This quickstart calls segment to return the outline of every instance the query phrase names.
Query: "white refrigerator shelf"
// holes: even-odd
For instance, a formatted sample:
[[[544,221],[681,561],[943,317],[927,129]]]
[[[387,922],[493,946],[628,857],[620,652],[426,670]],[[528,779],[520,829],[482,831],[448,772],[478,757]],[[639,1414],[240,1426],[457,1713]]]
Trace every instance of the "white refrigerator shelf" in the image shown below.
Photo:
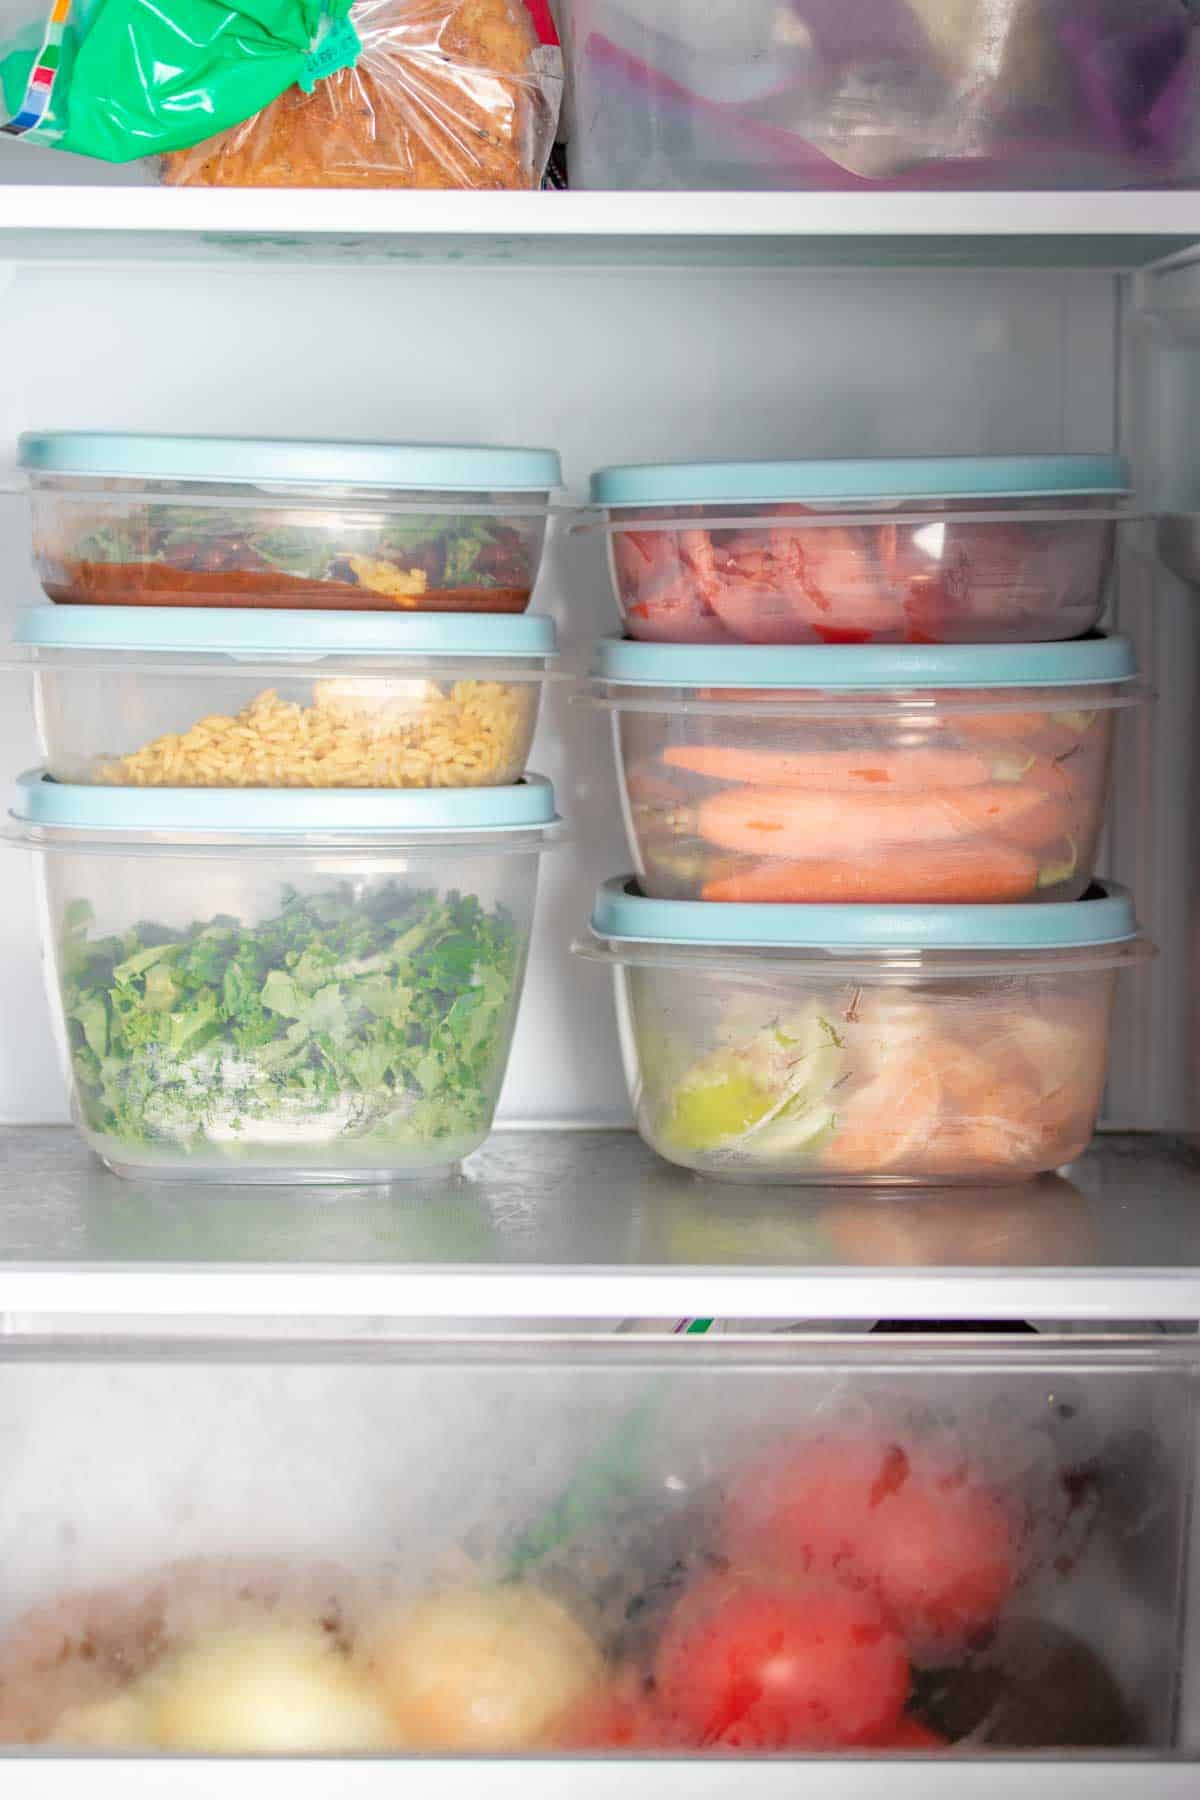
[[[286,1795],[288,1800],[372,1800],[396,1794],[398,1782],[421,1800],[475,1800],[482,1790],[492,1800],[559,1800],[569,1790],[573,1800],[627,1800],[632,1791],[659,1800],[726,1800],[735,1789],[740,1800],[791,1800],[811,1792],[825,1800],[1006,1800],[1020,1791],[1053,1791],[1056,1800],[1123,1800],[1152,1781],[1155,1800],[1195,1800],[1200,1769],[1195,1759],[1044,1754],[1028,1756],[991,1753],[973,1759],[940,1753],[934,1756],[742,1759],[552,1758],[479,1759],[202,1759],[33,1755],[0,1757],[5,1793],[15,1800],[138,1799],[170,1795],[172,1800],[240,1799],[265,1800]]]
[[[130,184],[128,178],[107,183],[6,185],[0,189],[0,258],[77,261],[101,259],[165,260],[234,257],[430,260],[528,264],[709,263],[755,266],[1020,266],[1125,270],[1144,268],[1200,245],[1200,197],[1193,191],[880,194],[603,192],[500,193],[309,190],[172,189]]]

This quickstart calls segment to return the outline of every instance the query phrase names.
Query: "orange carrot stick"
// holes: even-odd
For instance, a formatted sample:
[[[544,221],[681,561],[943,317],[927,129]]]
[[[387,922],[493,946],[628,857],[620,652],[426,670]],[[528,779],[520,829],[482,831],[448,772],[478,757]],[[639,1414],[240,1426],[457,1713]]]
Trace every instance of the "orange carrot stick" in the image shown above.
[[[823,791],[867,791],[891,789],[914,791],[957,788],[985,784],[991,779],[988,760],[973,751],[949,749],[907,749],[874,751],[788,752],[698,744],[668,746],[661,758],[669,767],[716,780]]]
[[[705,901],[776,903],[852,903],[875,904],[934,903],[980,904],[1021,901],[1036,891],[1039,865],[1027,852],[1005,844],[968,844],[951,848],[921,849],[903,847],[839,861],[809,860],[765,862],[741,872],[706,882],[701,893]]]
[[[1067,797],[1052,795],[1042,786],[1021,784],[1009,789],[1001,787],[965,791],[952,797],[955,809],[964,822],[964,829],[973,830],[986,839],[994,839],[1029,850],[1042,849],[1078,832],[1080,825],[1076,809]],[[1004,793],[1020,797],[1020,805],[1013,798],[1002,804],[998,797]]]
[[[949,843],[981,836],[1012,838],[1033,815],[1043,813],[1048,797],[1041,791],[1014,784],[921,792],[834,793],[782,788],[730,788],[707,797],[697,808],[698,834],[714,846],[744,854],[792,858],[856,856],[885,845]]]

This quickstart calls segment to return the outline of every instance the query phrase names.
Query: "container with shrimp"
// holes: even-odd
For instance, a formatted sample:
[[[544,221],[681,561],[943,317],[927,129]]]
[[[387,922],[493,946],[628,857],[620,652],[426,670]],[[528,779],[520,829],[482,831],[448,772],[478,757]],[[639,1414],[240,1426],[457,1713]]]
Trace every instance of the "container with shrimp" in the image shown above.
[[[1090,1139],[1102,1097],[1113,992],[1119,969],[1151,953],[1123,889],[1098,885],[1080,902],[1046,906],[761,907],[647,900],[631,880],[617,878],[601,889],[581,954],[613,965],[623,1056],[639,1133],[660,1156],[718,1179],[774,1183],[927,1184],[1011,1182],[1052,1170],[1080,1154]]]
[[[598,471],[590,483],[593,503],[604,510],[612,579],[626,629],[637,639],[675,643],[993,643],[1066,640],[1091,630],[1100,619],[1121,503],[1130,487],[1127,465],[1111,456],[1034,456],[628,466]]]
[[[1117,713],[1145,699],[1127,640],[1097,637],[1072,644],[1007,647],[702,648],[609,641],[601,645],[591,698],[611,712],[627,831],[645,893],[663,899],[793,903],[998,903],[1075,900],[1091,883],[1104,814]]]

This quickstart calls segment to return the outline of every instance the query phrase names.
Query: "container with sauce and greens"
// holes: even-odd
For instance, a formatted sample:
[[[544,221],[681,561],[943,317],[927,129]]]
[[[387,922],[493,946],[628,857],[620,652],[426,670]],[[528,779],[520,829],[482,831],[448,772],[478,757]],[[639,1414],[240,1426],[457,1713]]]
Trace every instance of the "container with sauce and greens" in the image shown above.
[[[35,560],[48,597],[64,603],[511,613],[524,612],[536,581],[552,497],[562,481],[558,454],[544,449],[75,432],[23,434],[18,455],[30,483]]]

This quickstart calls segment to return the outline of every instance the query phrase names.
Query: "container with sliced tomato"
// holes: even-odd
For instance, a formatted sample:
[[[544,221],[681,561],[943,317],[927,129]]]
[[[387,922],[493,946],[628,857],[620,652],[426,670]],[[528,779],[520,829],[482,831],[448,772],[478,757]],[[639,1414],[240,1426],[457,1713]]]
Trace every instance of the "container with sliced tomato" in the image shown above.
[[[1108,455],[628,465],[598,471],[591,480],[591,500],[603,513],[614,589],[628,634],[640,640],[685,644],[1013,643],[1067,640],[1093,629],[1100,620],[1117,531],[1131,486],[1126,464]]]
[[[903,648],[700,648],[610,640],[601,645],[590,697],[611,712],[627,830],[639,878],[651,897],[745,903],[1004,903],[1076,900],[1090,885],[1104,816],[1114,733],[1118,714],[1144,700],[1131,647],[1125,639],[1096,637],[1064,645]]]
[[[581,953],[613,966],[625,1068],[640,1134],[665,1159],[724,1180],[787,1183],[920,1184],[1012,1182],[1055,1169],[1083,1152],[1093,1131],[1104,1087],[1111,1004],[1119,970],[1152,953],[1123,889],[1098,884],[1083,901],[1044,906],[777,907],[648,900],[627,877],[602,887]]]

